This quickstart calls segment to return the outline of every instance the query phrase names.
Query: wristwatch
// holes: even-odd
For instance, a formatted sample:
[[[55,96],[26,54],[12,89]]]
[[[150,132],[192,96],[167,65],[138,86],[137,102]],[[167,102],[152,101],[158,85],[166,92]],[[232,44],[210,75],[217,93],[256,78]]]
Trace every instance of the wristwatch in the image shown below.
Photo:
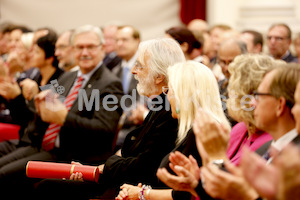
[[[228,172],[226,168],[225,167],[224,160],[222,159],[216,159],[218,160],[213,160],[212,163],[216,165],[218,168],[224,171]]]

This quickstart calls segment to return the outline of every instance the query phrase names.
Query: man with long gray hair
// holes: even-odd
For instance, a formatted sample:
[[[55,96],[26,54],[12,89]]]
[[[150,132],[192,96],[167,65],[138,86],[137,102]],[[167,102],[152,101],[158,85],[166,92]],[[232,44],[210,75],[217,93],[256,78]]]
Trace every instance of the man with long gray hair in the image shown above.
[[[141,126],[131,132],[127,135],[122,149],[114,155],[109,158],[104,164],[99,166],[100,171],[99,184],[78,181],[86,178],[80,174],[72,174],[69,181],[55,180],[45,180],[41,182],[38,188],[38,193],[40,197],[52,199],[58,197],[62,197],[66,199],[78,198],[85,199],[100,195],[112,188],[118,190],[120,186],[125,182],[133,184],[137,184],[141,182],[157,186],[156,172],[163,157],[169,153],[175,146],[178,124],[177,120],[172,118],[170,107],[169,103],[162,89],[164,86],[168,86],[168,81],[167,68],[177,63],[186,61],[181,49],[177,42],[172,39],[165,38],[163,39],[155,39],[142,42],[139,46],[139,54],[132,72],[138,81],[137,89],[140,95],[145,95],[152,101],[147,103],[150,111]],[[53,196],[45,195],[50,188]],[[114,198],[116,194],[114,190],[110,197]]]

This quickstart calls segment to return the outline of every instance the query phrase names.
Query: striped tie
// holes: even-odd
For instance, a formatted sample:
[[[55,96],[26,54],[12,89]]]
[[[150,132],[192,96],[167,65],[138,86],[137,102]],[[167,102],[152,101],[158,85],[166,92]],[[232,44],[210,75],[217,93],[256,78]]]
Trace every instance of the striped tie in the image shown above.
[[[54,146],[55,140],[61,128],[61,126],[57,124],[53,123],[51,123],[48,127],[45,133],[42,143],[42,148],[47,151],[48,151],[54,148]],[[74,87],[70,93],[66,98],[64,102],[65,105],[68,111],[70,110],[73,104],[73,103],[77,97],[79,90],[80,89],[82,85],[83,79],[82,77],[79,77]]]

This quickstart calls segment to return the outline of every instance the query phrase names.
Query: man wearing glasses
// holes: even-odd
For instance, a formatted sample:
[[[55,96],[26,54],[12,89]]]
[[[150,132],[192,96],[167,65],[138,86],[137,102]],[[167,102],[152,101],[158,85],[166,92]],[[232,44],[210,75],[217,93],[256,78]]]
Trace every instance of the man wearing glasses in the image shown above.
[[[298,59],[292,55],[289,49],[290,46],[292,42],[292,34],[291,30],[288,25],[281,23],[277,24],[273,24],[269,29],[267,35],[267,44],[270,55],[276,59],[281,59],[287,62],[294,62],[298,63]]]
[[[255,107],[254,115],[256,126],[260,129],[269,133],[273,137],[273,141],[267,143],[257,150],[257,153],[264,156],[265,159],[271,162],[272,160],[268,154],[267,149],[271,146],[280,152],[282,148],[292,141],[298,134],[295,128],[295,121],[291,111],[295,103],[294,96],[295,89],[297,84],[300,79],[300,70],[298,66],[293,64],[282,64],[282,65],[267,73],[264,77],[257,90],[254,94],[255,99],[253,103]]]
[[[26,128],[31,144],[25,147],[20,147],[4,157],[0,157],[0,185],[3,189],[3,195],[12,195],[11,199],[21,194],[23,198],[30,198],[24,194],[30,195],[30,182],[26,179],[25,170],[27,162],[31,160],[72,162],[74,160],[89,164],[102,163],[112,154],[112,147],[117,125],[122,112],[121,108],[118,104],[123,94],[122,90],[122,86],[118,78],[101,63],[104,57],[104,38],[102,32],[98,27],[90,25],[86,25],[76,29],[71,39],[74,50],[74,55],[76,63],[80,66],[80,70],[73,72],[67,72],[61,76],[56,83],[45,85],[52,89],[41,91],[35,98],[36,115]],[[115,98],[114,104],[108,104],[105,106],[114,107],[117,109],[105,109],[104,104],[104,99],[109,95]],[[80,98],[87,98],[93,105],[89,107],[85,104],[80,109]],[[100,100],[100,108],[96,109],[96,99]],[[93,90],[99,91],[98,97],[95,96]]]

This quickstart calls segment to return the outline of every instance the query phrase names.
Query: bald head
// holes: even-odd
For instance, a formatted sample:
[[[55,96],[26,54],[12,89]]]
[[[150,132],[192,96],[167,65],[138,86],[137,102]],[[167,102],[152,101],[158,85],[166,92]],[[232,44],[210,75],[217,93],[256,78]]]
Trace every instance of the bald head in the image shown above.
[[[207,32],[209,28],[207,22],[201,19],[195,19],[191,21],[190,21],[188,25],[187,26],[188,29],[192,31],[194,31]]]
[[[247,53],[247,48],[246,44],[242,41],[235,39],[229,39],[224,41],[223,41],[220,46],[218,52],[218,62],[222,69],[222,71],[225,76],[225,77],[229,79],[230,75],[228,71],[228,65],[233,61],[235,57],[242,54]]]

